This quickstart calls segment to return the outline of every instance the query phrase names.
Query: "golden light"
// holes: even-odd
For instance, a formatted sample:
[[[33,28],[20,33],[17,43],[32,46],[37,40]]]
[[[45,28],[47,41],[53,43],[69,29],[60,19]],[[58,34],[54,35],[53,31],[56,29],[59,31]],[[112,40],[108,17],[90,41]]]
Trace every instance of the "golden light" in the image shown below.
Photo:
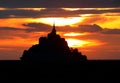
[[[0,10],[6,10],[6,8],[0,7]]]
[[[67,25],[71,26],[75,26],[75,24],[81,22],[83,18],[79,17],[68,17],[66,18],[60,17],[58,18],[42,18],[32,20],[35,22],[39,22],[50,25],[53,25],[53,22],[55,22],[56,26],[66,26]]]
[[[67,41],[69,47],[77,48],[78,47],[84,47],[85,48],[93,46],[97,46],[105,44],[105,43],[100,42],[95,40],[82,40],[69,38],[65,40]]]
[[[79,33],[71,32],[69,33],[65,33],[64,36],[76,36],[87,35],[89,33]]]
[[[105,14],[102,14],[103,16],[102,18],[106,19],[106,20],[100,20],[100,21],[98,21],[98,25],[100,25],[102,28],[108,28],[109,27],[109,29],[115,29],[116,28],[116,29],[120,29],[120,25],[119,25],[120,23],[119,22],[120,22],[120,16],[109,16],[109,15],[107,15],[105,16]],[[114,15],[114,14],[111,14],[111,15]],[[110,13],[109,13],[110,14]]]
[[[21,10],[29,10],[40,11],[45,9],[47,8],[16,8],[14,9]]]
[[[12,39],[8,39],[0,40],[1,44],[0,45],[2,47],[26,47],[32,45],[32,41],[28,43],[28,39],[17,38],[15,39],[10,40]],[[12,45],[11,46],[11,44],[12,44]]]
[[[80,16],[85,17],[89,17],[93,15],[91,14],[80,14]]]
[[[0,27],[9,27],[7,26],[11,27],[15,27],[18,28],[16,27],[21,28],[26,28],[26,26],[23,26],[23,24],[31,22],[34,22],[32,20],[34,19],[30,18],[7,18],[5,19],[0,19]]]
[[[61,8],[61,9],[69,11],[74,11],[82,9],[80,8]]]
[[[113,10],[118,9],[119,11],[120,7],[116,7],[118,8],[61,8],[61,9],[69,11],[73,11],[82,10]]]
[[[66,39],[67,43],[68,41],[68,46],[71,47],[81,47],[85,45],[90,43],[91,42],[81,40],[75,39]]]

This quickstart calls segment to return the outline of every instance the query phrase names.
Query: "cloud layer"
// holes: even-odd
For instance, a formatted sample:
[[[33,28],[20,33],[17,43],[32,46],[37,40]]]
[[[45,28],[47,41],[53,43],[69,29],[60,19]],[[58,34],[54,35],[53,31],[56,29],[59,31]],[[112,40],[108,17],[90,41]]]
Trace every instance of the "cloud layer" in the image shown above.
[[[8,8],[4,10],[0,10],[0,18],[33,18],[48,17],[76,17],[81,15],[79,14],[96,14],[111,13],[119,13],[120,9],[120,8],[112,9],[104,10],[106,9],[100,10],[96,10],[98,9],[94,10],[96,9],[91,10],[93,9],[89,10],[90,9],[83,10],[81,9],[73,11],[66,10],[59,8],[48,8],[44,9],[37,11],[39,10],[31,10],[25,9],[27,10],[23,9],[17,9],[13,8],[13,9]]]
[[[92,24],[94,25],[80,25],[76,27],[68,26],[57,26],[57,31],[62,32],[77,32],[82,33],[86,32],[91,33],[97,32],[103,34],[120,34],[120,29],[112,29],[106,28],[104,29],[100,26],[96,24]],[[21,24],[26,27],[28,28],[22,28],[24,29],[20,28],[16,28],[18,27],[14,28],[16,27],[0,27],[0,31],[17,31],[32,32],[47,32],[51,31],[52,27],[49,25],[41,23],[27,23],[25,24]]]
[[[90,8],[97,7],[119,7],[120,1],[118,0],[101,0],[103,1],[99,0],[93,0],[95,1],[91,0],[50,0],[52,1],[48,0],[10,0],[12,1],[6,0],[0,0],[0,7],[13,8],[27,8],[25,7],[29,8],[36,7],[40,8],[38,7],[49,8],[64,7],[68,7],[66,8],[70,7],[77,8],[75,7],[80,8],[86,7],[84,8],[88,8],[92,7]]]

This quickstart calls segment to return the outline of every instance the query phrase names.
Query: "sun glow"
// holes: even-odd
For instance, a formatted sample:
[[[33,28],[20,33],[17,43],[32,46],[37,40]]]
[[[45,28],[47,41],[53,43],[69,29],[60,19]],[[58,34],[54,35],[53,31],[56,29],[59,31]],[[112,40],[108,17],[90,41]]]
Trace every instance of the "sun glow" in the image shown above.
[[[98,41],[94,40],[82,40],[69,38],[65,40],[67,41],[69,47],[77,48],[78,47],[84,47],[84,48],[93,46],[97,46],[105,44],[106,43],[102,43]]]
[[[64,34],[64,36],[78,36],[87,35],[89,33],[79,33],[72,32]]]
[[[81,47],[85,45],[90,43],[90,42],[82,40],[74,39],[66,39],[67,43],[68,41],[68,46],[71,47]]]
[[[62,8],[63,10],[72,11],[80,10],[82,8]]]
[[[68,26],[66,25],[72,26],[76,26],[74,25],[82,21],[83,18],[79,17],[69,17],[65,18],[41,18],[33,20],[36,22],[39,22],[51,25],[53,25],[54,20],[56,25],[57,26]]]

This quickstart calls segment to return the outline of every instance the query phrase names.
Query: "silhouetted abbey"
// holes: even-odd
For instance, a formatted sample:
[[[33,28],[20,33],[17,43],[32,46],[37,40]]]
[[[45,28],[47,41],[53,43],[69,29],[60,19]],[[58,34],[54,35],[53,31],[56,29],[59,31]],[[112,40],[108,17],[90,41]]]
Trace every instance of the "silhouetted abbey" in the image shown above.
[[[86,56],[81,54],[81,52],[77,52],[79,51],[77,49],[69,48],[67,43],[64,38],[62,38],[57,34],[56,33],[55,25],[54,23],[51,33],[49,33],[47,37],[40,37],[39,40],[39,44],[34,45],[30,48],[28,49],[30,50],[25,50],[23,53],[22,57],[21,58],[20,57],[21,61],[37,62],[35,61],[40,62],[50,62],[59,61],[59,62],[66,61],[64,62],[71,61],[69,62],[74,61],[86,61],[87,59],[87,57]]]

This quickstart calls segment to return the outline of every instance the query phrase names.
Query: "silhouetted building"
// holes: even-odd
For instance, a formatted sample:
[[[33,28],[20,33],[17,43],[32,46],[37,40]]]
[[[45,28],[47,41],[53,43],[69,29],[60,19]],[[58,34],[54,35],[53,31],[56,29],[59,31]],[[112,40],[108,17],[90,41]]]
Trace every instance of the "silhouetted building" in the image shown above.
[[[68,47],[67,41],[65,41],[65,39],[60,37],[58,34],[56,34],[55,24],[54,23],[52,31],[49,33],[47,37],[40,37],[39,40],[39,44],[34,45],[30,48],[29,49],[24,51],[22,56],[21,59],[20,57],[21,61],[36,62],[53,62],[57,61],[59,62],[66,61],[64,62],[73,61],[86,61],[87,59],[87,57],[86,56],[81,54],[81,52],[77,52],[79,51],[77,49],[73,49],[72,47],[72,49]]]

